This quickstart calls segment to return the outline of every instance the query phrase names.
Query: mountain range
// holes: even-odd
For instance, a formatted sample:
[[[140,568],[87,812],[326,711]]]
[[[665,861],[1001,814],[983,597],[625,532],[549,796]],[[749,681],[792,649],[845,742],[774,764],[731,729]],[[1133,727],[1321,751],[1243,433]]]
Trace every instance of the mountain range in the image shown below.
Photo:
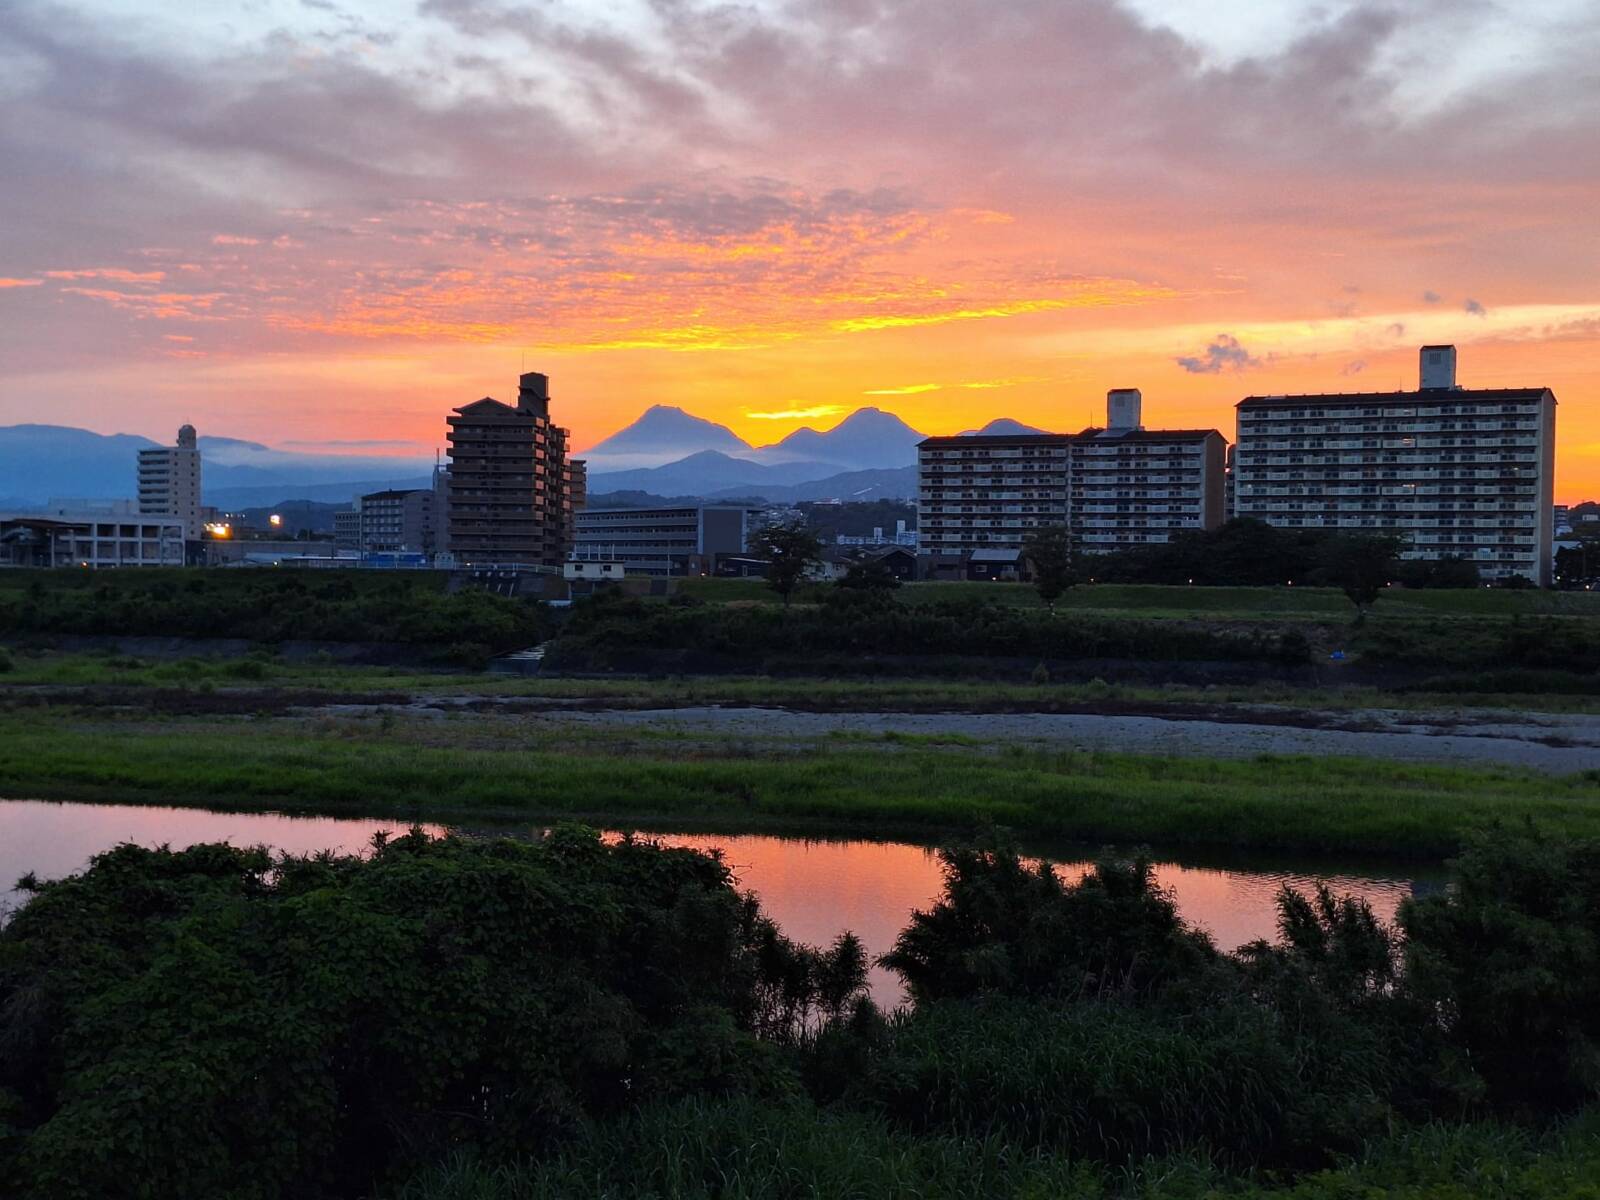
[[[197,440],[203,459],[204,502],[227,508],[249,503],[269,504],[289,497],[343,502],[362,492],[393,486],[427,486],[432,466],[427,459],[285,452],[252,441],[204,435]],[[39,505],[56,498],[103,500],[134,497],[137,492],[137,450],[160,445],[149,438],[126,434],[104,435],[73,427],[27,424],[0,428],[0,489],[13,506]]]
[[[693,415],[678,407],[655,405],[623,429],[595,444],[580,456],[588,462],[590,474],[607,476],[665,466],[705,451],[714,451],[731,458],[766,466],[801,464],[838,469],[899,468],[915,461],[915,445],[925,437],[896,416],[871,406],[858,409],[825,432],[803,426],[773,444],[756,447],[726,427]]]
[[[916,445],[924,436],[893,414],[873,407],[860,408],[826,430],[801,427],[771,445],[754,446],[726,427],[671,406],[657,405],[580,456],[587,461],[591,494],[627,491],[723,498],[762,496],[779,503],[832,498],[880,499],[913,496],[916,489]],[[204,501],[228,510],[298,499],[340,504],[368,491],[429,486],[431,464],[423,458],[294,453],[239,439],[203,435],[198,441],[204,460]],[[0,508],[39,507],[53,498],[114,499],[135,496],[137,451],[159,444],[140,435],[99,433],[63,426],[28,424],[0,428]],[[1040,432],[1008,418],[999,418],[970,434]]]

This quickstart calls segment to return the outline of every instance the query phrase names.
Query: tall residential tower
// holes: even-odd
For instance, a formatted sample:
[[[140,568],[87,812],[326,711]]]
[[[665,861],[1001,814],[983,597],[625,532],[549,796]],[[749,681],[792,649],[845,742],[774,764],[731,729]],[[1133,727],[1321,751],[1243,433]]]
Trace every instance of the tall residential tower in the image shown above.
[[[540,567],[559,569],[570,545],[573,492],[582,485],[582,466],[567,459],[569,433],[550,419],[548,377],[535,372],[522,374],[515,406],[486,397],[457,409],[448,418],[449,493],[447,531],[449,548],[459,562]]]
[[[202,533],[201,493],[202,475],[201,457],[194,426],[186,424],[179,429],[176,446],[138,450],[138,510],[140,514],[176,516],[182,520],[184,540],[197,541]]]

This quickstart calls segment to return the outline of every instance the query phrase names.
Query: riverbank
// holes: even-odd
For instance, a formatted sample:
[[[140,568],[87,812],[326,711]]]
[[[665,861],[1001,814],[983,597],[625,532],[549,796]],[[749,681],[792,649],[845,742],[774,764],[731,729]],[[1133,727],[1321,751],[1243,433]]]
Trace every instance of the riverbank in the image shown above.
[[[376,708],[344,716],[170,716],[45,707],[14,710],[0,726],[0,795],[200,806],[243,811],[267,809],[439,821],[577,818],[601,824],[940,838],[995,824],[1032,837],[1069,841],[1442,859],[1474,832],[1530,820],[1561,836],[1600,836],[1600,774],[1538,775],[1528,771],[1299,755],[1264,755],[1242,760],[1108,752],[887,728],[876,734],[768,736],[686,729],[657,721],[589,728],[533,715],[467,711],[429,716]]]

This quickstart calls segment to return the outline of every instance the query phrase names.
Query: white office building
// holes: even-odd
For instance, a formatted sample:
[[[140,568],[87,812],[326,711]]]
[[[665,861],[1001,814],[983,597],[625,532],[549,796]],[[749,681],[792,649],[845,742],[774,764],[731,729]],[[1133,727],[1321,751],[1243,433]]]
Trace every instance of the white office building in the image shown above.
[[[1546,586],[1551,579],[1556,398],[1548,387],[1465,389],[1456,383],[1454,346],[1426,346],[1422,348],[1418,391],[1251,396],[1237,404],[1238,429],[1234,468],[1235,514],[1279,526],[1401,534],[1407,539],[1404,557],[1425,559],[1458,556],[1475,563],[1486,580],[1520,575]]]

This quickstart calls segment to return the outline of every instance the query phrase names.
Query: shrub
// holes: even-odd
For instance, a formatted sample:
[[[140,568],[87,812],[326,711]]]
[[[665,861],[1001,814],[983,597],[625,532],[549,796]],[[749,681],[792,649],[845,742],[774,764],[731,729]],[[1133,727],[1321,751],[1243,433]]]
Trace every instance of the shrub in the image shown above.
[[[14,670],[14,661],[9,652],[5,647],[0,647],[0,673],[6,673]]]
[[[1490,1099],[1503,1105],[1543,1108],[1575,1104],[1600,1097],[1600,842],[1559,842],[1530,832],[1512,835],[1503,832],[1478,839],[1453,865],[1454,886],[1438,894],[1408,900],[1401,910],[1408,987],[1440,1022],[1463,1067],[1482,1079]]]
[[[987,993],[1072,998],[1137,994],[1203,970],[1219,958],[1208,938],[1180,921],[1172,897],[1154,882],[1151,860],[1143,856],[1131,860],[1101,859],[1078,883],[1066,883],[1048,860],[1028,867],[1012,852],[989,849],[942,850],[945,895],[928,910],[917,912],[882,963],[901,974],[913,998],[919,1002]]]
[[[1331,1152],[1351,1148],[1387,1118],[1383,1050],[1368,1043],[1314,1047],[1282,1026],[1272,1011],[1238,998],[1221,998],[1186,1012],[1100,1003],[1061,1004],[991,996],[975,1003],[940,1001],[894,1019],[887,1050],[871,1063],[859,1096],[911,1130],[974,1138],[997,1137],[1026,1146],[1117,1163],[1203,1144],[1231,1162],[1326,1165]]]
[[[419,832],[375,844],[371,857],[273,858],[263,851],[208,844],[177,853],[124,846],[98,857],[85,875],[42,886],[0,933],[0,1119],[21,1133],[0,1141],[0,1179],[17,1181],[16,1194],[93,1197],[123,1195],[275,1197],[362,1193],[388,1169],[469,1141],[489,1151],[530,1150],[637,1100],[729,1091],[792,1094],[797,1078],[776,1047],[858,1001],[864,974],[858,951],[813,952],[783,939],[713,857],[564,829],[543,842],[433,840]]]
[[[1293,666],[1302,665],[1311,661],[1313,654],[1311,642],[1305,633],[1298,629],[1290,628],[1281,633],[1277,640],[1275,655],[1277,661],[1285,665]]]

